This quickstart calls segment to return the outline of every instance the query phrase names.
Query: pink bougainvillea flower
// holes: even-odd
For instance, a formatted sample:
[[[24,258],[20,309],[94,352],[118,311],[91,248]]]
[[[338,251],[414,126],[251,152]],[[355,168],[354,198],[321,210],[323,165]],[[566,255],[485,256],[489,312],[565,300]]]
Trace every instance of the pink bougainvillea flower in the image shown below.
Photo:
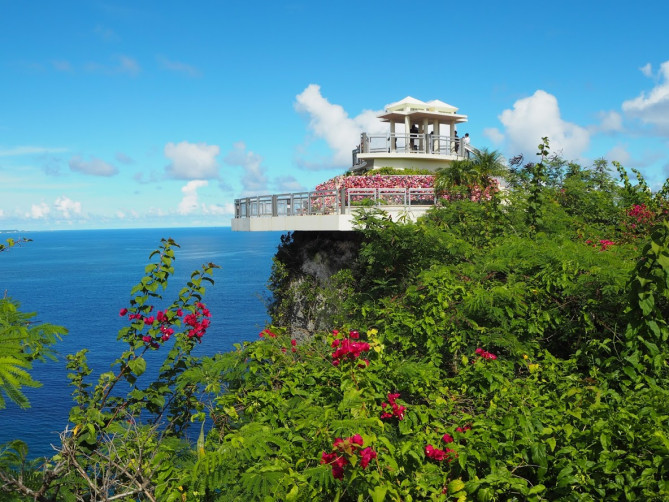
[[[357,445],[362,446],[363,444],[363,438],[358,433],[350,438],[350,442]]]
[[[122,317],[126,315],[128,311],[128,309],[126,308],[122,308],[119,313],[120,316]]]
[[[291,339],[291,342],[290,342],[293,347],[294,347],[298,344],[297,343],[296,339]]]
[[[454,440],[452,436],[450,435],[451,434],[445,433],[442,438],[442,440],[446,443],[452,443]]]
[[[361,460],[360,464],[364,470],[368,465],[372,459],[377,458],[377,454],[370,446],[360,451]]]
[[[404,418],[406,407],[398,404],[396,401],[401,395],[398,393],[387,393],[388,403],[382,403],[381,405],[384,410],[389,406],[391,407],[392,413],[388,411],[384,411],[381,415],[380,419],[387,419],[395,417],[399,419],[399,420],[403,420]]]
[[[453,450],[449,448],[443,450],[435,448],[431,445],[427,445],[425,448],[425,453],[428,458],[435,460],[440,462],[445,460],[450,463],[453,459],[453,456],[457,456],[457,453]]]
[[[475,350],[475,354],[479,356],[480,358],[488,360],[496,360],[497,356],[489,352],[482,349],[482,348],[478,348]],[[474,362],[476,361],[471,361]]]

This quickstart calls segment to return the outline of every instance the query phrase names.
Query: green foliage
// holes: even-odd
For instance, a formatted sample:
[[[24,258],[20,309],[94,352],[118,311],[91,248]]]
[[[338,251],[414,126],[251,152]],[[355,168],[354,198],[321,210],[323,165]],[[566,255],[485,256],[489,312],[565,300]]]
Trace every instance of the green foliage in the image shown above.
[[[6,296],[0,299],[0,410],[6,407],[6,397],[20,407],[26,408],[31,405],[21,389],[25,387],[39,387],[41,384],[33,379],[29,372],[34,361],[55,360],[55,352],[52,347],[67,332],[64,328],[46,323],[36,323],[33,319],[36,313],[24,313],[19,310],[19,304]],[[7,239],[5,244],[0,243],[0,252],[6,251],[15,246],[31,240],[22,238],[17,240],[13,239]]]
[[[509,191],[481,202],[456,199],[414,223],[401,224],[388,220],[382,211],[369,211],[358,217],[359,232],[349,235],[296,233],[282,241],[270,282],[275,294],[272,313],[277,324],[292,324],[291,305],[326,326],[307,336],[291,327],[268,326],[257,341],[237,344],[234,351],[203,359],[189,355],[195,341],[178,309],[196,314],[213,265],[196,273],[163,315],[176,329],[172,346],[161,340],[163,323],[145,322],[172,272],[173,243],[166,240],[131,295],[129,325],[118,334],[128,347],[110,371],[91,384],[84,351],[69,358],[75,402],[59,453],[38,472],[25,465],[25,445],[15,442],[0,450],[1,485],[28,499],[94,499],[227,501],[244,500],[436,501],[553,500],[667,500],[669,496],[669,348],[669,224],[662,215],[664,196],[639,188],[615,185],[601,161],[590,170],[548,155],[548,140],[540,145],[541,162],[514,171]],[[643,204],[656,215],[629,240],[620,240],[619,222],[629,213],[628,203]],[[157,372],[151,372],[147,351],[167,352]],[[26,471],[40,476],[20,481]]]
[[[0,303],[0,409],[4,408],[6,404],[3,394],[20,407],[27,408],[29,404],[28,400],[21,391],[21,387],[39,387],[41,384],[33,379],[29,372],[34,361],[55,360],[55,353],[52,347],[67,332],[64,328],[45,323],[34,323],[35,313],[24,313],[19,310],[19,304],[8,298],[1,298]]]

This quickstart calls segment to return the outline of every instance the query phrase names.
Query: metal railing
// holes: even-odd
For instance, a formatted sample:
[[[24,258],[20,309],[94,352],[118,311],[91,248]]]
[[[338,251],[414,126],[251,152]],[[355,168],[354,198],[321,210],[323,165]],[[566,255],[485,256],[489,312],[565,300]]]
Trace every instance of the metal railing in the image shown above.
[[[363,207],[403,206],[408,208],[414,206],[427,206],[435,204],[435,194],[433,188],[349,188],[351,189],[331,190],[291,193],[257,196],[238,199],[234,200],[235,210],[235,218],[269,217],[335,214],[345,214],[356,208]]]
[[[461,138],[439,135],[414,133],[404,134],[398,134],[394,133],[383,135],[369,135],[366,133],[362,133],[359,153],[372,153],[423,154],[446,155],[464,158],[468,157],[469,148],[464,148],[465,145],[461,144]]]

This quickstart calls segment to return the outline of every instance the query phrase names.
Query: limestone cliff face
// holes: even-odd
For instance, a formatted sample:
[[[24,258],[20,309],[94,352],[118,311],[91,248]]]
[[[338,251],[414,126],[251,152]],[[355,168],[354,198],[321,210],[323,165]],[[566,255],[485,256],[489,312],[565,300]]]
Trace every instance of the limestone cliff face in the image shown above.
[[[290,328],[293,336],[306,337],[318,331],[330,330],[335,326],[342,302],[346,297],[351,277],[351,269],[357,257],[361,240],[361,234],[354,232],[332,232],[303,231],[285,235],[274,259],[274,265],[269,287],[273,294],[273,300],[269,307],[269,311],[273,324]]]

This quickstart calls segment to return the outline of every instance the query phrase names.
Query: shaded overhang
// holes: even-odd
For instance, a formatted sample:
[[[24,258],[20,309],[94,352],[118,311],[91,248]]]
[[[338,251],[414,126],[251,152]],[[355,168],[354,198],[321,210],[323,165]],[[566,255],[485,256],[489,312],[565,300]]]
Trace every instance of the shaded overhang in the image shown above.
[[[453,113],[442,113],[423,110],[416,110],[407,112],[399,111],[393,111],[380,114],[378,117],[382,122],[404,123],[407,116],[410,117],[411,122],[421,122],[426,119],[431,123],[437,121],[442,124],[460,123],[467,122],[467,116]]]

